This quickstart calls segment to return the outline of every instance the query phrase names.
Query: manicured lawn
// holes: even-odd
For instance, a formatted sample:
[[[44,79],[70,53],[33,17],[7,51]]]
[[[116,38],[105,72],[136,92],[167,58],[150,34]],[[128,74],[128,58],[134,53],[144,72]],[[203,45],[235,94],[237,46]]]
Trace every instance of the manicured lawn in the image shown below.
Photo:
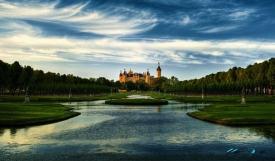
[[[231,125],[275,125],[275,97],[263,96],[247,96],[246,98],[247,104],[244,105],[240,104],[241,100],[241,96],[213,96],[209,97],[207,96],[203,99],[200,97],[188,97],[152,92],[130,92],[126,93],[116,93],[103,95],[89,96],[74,96],[70,99],[66,96],[30,96],[30,104],[24,104],[24,96],[0,95],[0,126],[23,126],[50,123],[67,119],[79,115],[80,113],[69,111],[69,108],[61,105],[58,103],[71,101],[72,102],[86,101],[103,100],[108,100],[106,103],[125,105],[133,104],[140,105],[146,105],[167,104],[167,100],[175,100],[183,102],[198,103],[207,103],[211,105],[204,108],[199,111],[187,114],[193,117],[202,120],[220,124]],[[133,94],[148,95],[156,99],[121,99]],[[116,100],[111,100],[109,99],[118,99]]]
[[[228,103],[226,104],[214,104],[201,109],[199,109],[201,110],[196,112],[188,113],[188,115],[198,119],[214,123],[228,125],[236,126],[247,125],[275,125],[275,104],[273,103],[249,103],[244,105],[235,103]]]
[[[0,126],[17,126],[34,125],[50,123],[60,121],[79,115],[81,113],[69,111],[70,110],[69,108],[59,104],[53,103],[45,103],[47,102],[39,103],[31,103],[27,104],[14,102],[4,102],[0,103]]]
[[[168,101],[164,100],[152,99],[119,99],[115,100],[111,100],[105,101],[106,104],[121,105],[163,105],[168,104]]]
[[[110,93],[102,95],[83,96],[78,96],[76,95],[69,99],[68,96],[55,96],[57,95],[51,96],[30,96],[30,102],[71,102],[88,101],[101,100],[114,99],[118,99],[127,97],[129,95],[134,94],[129,92],[130,93],[114,93],[111,95]],[[24,102],[25,96],[23,95],[17,96],[16,94],[15,96],[9,95],[0,95],[0,102]]]

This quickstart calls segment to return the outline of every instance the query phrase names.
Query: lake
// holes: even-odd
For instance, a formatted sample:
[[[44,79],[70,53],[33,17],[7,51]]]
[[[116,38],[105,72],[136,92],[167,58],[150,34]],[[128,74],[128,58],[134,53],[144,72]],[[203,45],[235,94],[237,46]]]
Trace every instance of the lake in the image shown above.
[[[117,156],[123,155],[130,156],[181,156],[182,154],[193,156],[199,155],[208,157],[218,156],[228,158],[246,158],[250,160],[254,158],[258,158],[275,159],[275,130],[274,126],[232,127],[204,122],[190,117],[185,113],[194,111],[205,106],[204,104],[185,104],[174,101],[170,101],[168,105],[154,106],[133,106],[111,105],[105,105],[104,101],[94,101],[90,102],[64,103],[72,108],[81,113],[81,115],[68,120],[52,124],[19,128],[0,128],[0,154],[4,159],[12,157],[16,160],[19,158],[26,158],[30,159],[31,156],[46,158],[57,154],[60,156],[71,154],[92,155],[111,154]],[[255,153],[251,152],[255,148]],[[208,158],[210,161],[214,158]]]

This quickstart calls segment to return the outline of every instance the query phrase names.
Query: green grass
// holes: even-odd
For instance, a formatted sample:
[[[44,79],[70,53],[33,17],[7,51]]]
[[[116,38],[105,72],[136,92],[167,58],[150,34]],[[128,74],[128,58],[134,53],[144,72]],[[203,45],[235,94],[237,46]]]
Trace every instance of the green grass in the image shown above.
[[[110,93],[103,95],[84,96],[73,96],[70,100],[68,96],[55,96],[57,95],[51,96],[30,96],[30,102],[73,102],[88,101],[101,100],[114,99],[118,99],[127,97],[128,95],[135,94],[130,92],[128,93],[114,93],[111,95]],[[4,95],[0,95],[0,102],[24,102],[25,96],[21,95],[20,96]]]
[[[231,103],[233,104],[214,104],[201,109],[201,110],[196,112],[188,113],[188,115],[198,119],[214,123],[228,125],[236,126],[249,125],[275,125],[275,104],[271,103],[249,103],[244,105],[240,104],[236,104]]]
[[[229,125],[275,125],[275,97],[263,96],[246,96],[247,105],[241,105],[241,96],[213,96],[209,97],[207,96],[203,99],[200,97],[185,97],[167,94],[151,92],[129,92],[127,93],[117,93],[93,96],[73,96],[71,100],[66,96],[30,96],[30,104],[24,104],[24,96],[0,95],[0,126],[23,126],[50,123],[70,118],[80,114],[76,112],[70,112],[68,108],[58,103],[71,101],[72,102],[86,101],[103,100],[117,99],[119,100],[117,104],[122,104],[126,105],[131,104],[147,105],[154,104],[160,104],[152,101],[164,101],[161,99],[170,100],[175,100],[183,102],[196,103],[203,103],[201,102],[212,104],[211,106],[202,109],[200,111],[187,114],[198,119],[215,123]],[[121,99],[133,94],[148,95],[156,99],[155,100],[149,99]],[[134,101],[130,103],[129,101]],[[164,104],[166,104],[167,100]],[[151,102],[144,102],[149,101]]]
[[[164,100],[152,99],[119,99],[115,100],[111,100],[105,101],[106,104],[119,105],[163,105],[168,104],[168,101]]]
[[[44,103],[29,103],[29,104],[10,102],[3,102],[1,103],[0,104],[0,126],[10,127],[13,126],[19,126],[34,125],[51,123],[64,120],[78,115],[81,113],[69,111],[71,109],[60,104],[42,102]]]

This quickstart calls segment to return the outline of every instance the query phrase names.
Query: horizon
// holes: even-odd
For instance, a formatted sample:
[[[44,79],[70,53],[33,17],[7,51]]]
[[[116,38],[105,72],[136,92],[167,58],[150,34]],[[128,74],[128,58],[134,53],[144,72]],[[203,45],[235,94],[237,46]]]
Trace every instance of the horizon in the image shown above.
[[[131,69],[135,72],[141,73],[148,70],[154,77],[158,61],[162,70],[162,76],[169,78],[174,76],[181,80],[198,79],[210,74],[228,70],[234,66],[244,68],[255,63],[260,63],[275,56],[275,21],[272,16],[275,12],[275,2],[271,0],[261,2],[255,1],[238,0],[218,2],[213,0],[201,1],[192,0],[180,1],[153,0],[149,1],[142,0],[138,1],[116,1],[106,0],[102,1],[86,0],[73,1],[59,0],[33,1],[1,0],[0,5],[0,53],[1,60],[10,64],[17,60],[22,66],[28,65],[35,69],[63,74],[70,74],[84,78],[96,78],[103,77],[117,82],[120,71]]]

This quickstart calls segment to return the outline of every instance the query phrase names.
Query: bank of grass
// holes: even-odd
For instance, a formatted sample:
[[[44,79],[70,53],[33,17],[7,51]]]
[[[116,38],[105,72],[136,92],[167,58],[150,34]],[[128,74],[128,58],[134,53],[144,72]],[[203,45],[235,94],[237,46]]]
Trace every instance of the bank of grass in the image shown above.
[[[111,93],[98,95],[84,96],[83,95],[81,96],[73,95],[73,97],[69,99],[69,97],[67,96],[62,95],[62,96],[55,95],[51,96],[47,95],[48,96],[30,96],[30,101],[33,102],[73,102],[88,101],[103,100],[112,99],[116,99],[125,98],[129,95],[133,94],[135,93],[129,92],[127,93],[117,93],[109,94]],[[24,102],[25,96],[23,95],[18,95],[20,96],[14,95],[16,96],[8,95],[0,95],[0,102]]]
[[[105,101],[106,104],[119,105],[164,105],[168,104],[168,101],[164,100],[154,99],[118,99],[114,100],[109,100]]]
[[[56,122],[68,119],[75,116],[80,115],[80,113],[71,111],[71,109],[67,107],[60,104],[60,103],[65,102],[72,102],[89,101],[102,100],[113,99],[117,99],[124,98],[133,93],[115,93],[113,94],[106,94],[90,96],[74,96],[70,99],[66,96],[30,96],[30,103],[25,104],[24,102],[25,96],[21,95],[20,96],[14,95],[15,96],[9,95],[0,95],[0,127],[28,126],[32,125],[36,125],[45,124]]]
[[[226,103],[228,104],[213,104],[204,108],[203,108],[198,111],[190,113],[188,113],[189,116],[205,121],[206,121],[218,124],[228,125],[235,126],[256,125],[275,125],[275,104],[273,103],[257,103],[239,104],[233,103],[235,104]]]
[[[1,102],[0,105],[0,126],[3,127],[7,127],[37,125],[51,123],[68,119],[75,116],[79,115],[81,113],[70,111],[71,109],[60,104],[54,103],[49,103],[45,102],[41,103],[31,103],[27,104],[15,102]]]
[[[147,94],[156,99],[179,100],[177,101],[192,103],[202,103],[200,102],[208,103],[206,102],[213,103],[241,103],[241,96],[205,96],[202,100],[202,97],[200,96],[189,96],[179,95],[167,94],[151,92],[147,92],[149,93]],[[246,100],[247,102],[258,103],[275,102],[275,96],[267,96],[269,95],[263,96],[256,96],[252,95],[250,96],[246,96]]]
[[[133,94],[146,95],[153,97],[156,100],[174,100],[191,103],[201,103],[203,102],[211,105],[204,108],[197,112],[189,113],[188,115],[198,119],[215,123],[229,125],[275,125],[275,97],[263,96],[246,96],[247,105],[241,105],[241,96],[205,96],[204,100],[200,96],[194,97],[190,97],[159,93],[151,92],[129,92],[127,93],[109,93],[104,95],[86,96],[74,96],[70,99],[66,96],[30,96],[30,104],[23,104],[24,96],[0,95],[0,126],[24,126],[29,125],[44,124],[64,120],[80,114],[76,112],[70,112],[68,108],[59,104],[62,102],[73,102],[86,101],[103,100],[118,99],[121,105],[121,100],[125,100],[124,105],[128,105],[131,100],[141,105],[150,105],[146,100],[130,99],[121,99]],[[147,99],[151,101],[153,100]]]

